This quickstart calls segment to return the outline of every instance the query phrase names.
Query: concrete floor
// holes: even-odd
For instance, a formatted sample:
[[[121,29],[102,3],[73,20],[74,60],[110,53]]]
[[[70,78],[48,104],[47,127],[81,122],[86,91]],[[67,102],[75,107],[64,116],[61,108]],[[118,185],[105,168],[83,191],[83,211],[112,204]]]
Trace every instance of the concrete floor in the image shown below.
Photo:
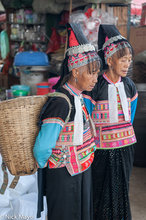
[[[146,220],[146,168],[136,167],[134,167],[132,173],[130,183],[130,198],[131,204],[132,218],[133,216],[132,220]]]

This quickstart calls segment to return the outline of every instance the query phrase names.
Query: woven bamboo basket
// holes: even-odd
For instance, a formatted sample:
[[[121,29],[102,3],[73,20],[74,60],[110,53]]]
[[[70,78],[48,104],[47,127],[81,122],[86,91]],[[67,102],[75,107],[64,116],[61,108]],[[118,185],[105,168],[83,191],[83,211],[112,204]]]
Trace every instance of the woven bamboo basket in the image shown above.
[[[36,172],[37,169],[35,160],[33,156],[33,148],[35,141],[36,136],[38,133],[38,128],[37,123],[39,114],[42,107],[47,100],[47,96],[27,96],[25,97],[21,97],[14,99],[0,102],[0,151],[2,155],[3,160],[12,175],[20,175],[18,176],[30,175]]]

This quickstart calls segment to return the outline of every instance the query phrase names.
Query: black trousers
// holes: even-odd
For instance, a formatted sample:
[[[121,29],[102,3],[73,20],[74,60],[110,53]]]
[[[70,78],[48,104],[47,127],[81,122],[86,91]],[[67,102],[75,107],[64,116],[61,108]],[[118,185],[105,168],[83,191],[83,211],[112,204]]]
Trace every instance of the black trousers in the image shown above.
[[[73,176],[71,176],[68,172],[66,168],[51,169],[47,169],[46,174],[46,193],[48,212],[48,220],[93,220],[92,197],[92,185],[91,166],[88,170],[80,174]]]
[[[105,150],[96,150],[94,160],[92,165],[93,185],[93,196],[94,216],[94,220],[132,220],[130,208],[129,193],[129,181],[133,165],[134,151],[135,147],[133,146],[129,146],[117,149]]]

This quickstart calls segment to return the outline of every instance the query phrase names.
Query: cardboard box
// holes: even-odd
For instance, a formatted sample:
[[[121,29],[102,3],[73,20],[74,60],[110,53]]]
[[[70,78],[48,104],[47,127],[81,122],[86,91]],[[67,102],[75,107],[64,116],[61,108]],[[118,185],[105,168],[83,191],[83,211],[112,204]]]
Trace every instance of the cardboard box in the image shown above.
[[[146,26],[136,27],[131,26],[130,31],[130,38],[129,40],[134,50],[134,55],[135,55],[145,50],[146,50]]]

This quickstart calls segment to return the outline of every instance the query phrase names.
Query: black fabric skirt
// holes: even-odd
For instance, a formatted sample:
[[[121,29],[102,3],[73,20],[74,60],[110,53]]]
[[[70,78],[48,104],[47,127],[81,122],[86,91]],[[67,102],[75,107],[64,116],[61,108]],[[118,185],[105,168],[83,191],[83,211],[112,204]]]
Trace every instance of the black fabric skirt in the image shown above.
[[[93,208],[92,185],[92,181],[91,166],[88,170],[80,174],[73,176],[71,176],[68,172],[66,168],[51,169],[47,169],[46,172],[46,196],[47,200],[48,216],[48,220],[93,220]]]
[[[93,203],[94,215],[94,220],[132,220],[129,201],[129,180],[133,165],[134,155],[134,148],[136,148],[132,145],[130,146],[118,149],[106,150],[96,150],[94,160],[92,165],[93,185],[93,197],[94,205]]]

